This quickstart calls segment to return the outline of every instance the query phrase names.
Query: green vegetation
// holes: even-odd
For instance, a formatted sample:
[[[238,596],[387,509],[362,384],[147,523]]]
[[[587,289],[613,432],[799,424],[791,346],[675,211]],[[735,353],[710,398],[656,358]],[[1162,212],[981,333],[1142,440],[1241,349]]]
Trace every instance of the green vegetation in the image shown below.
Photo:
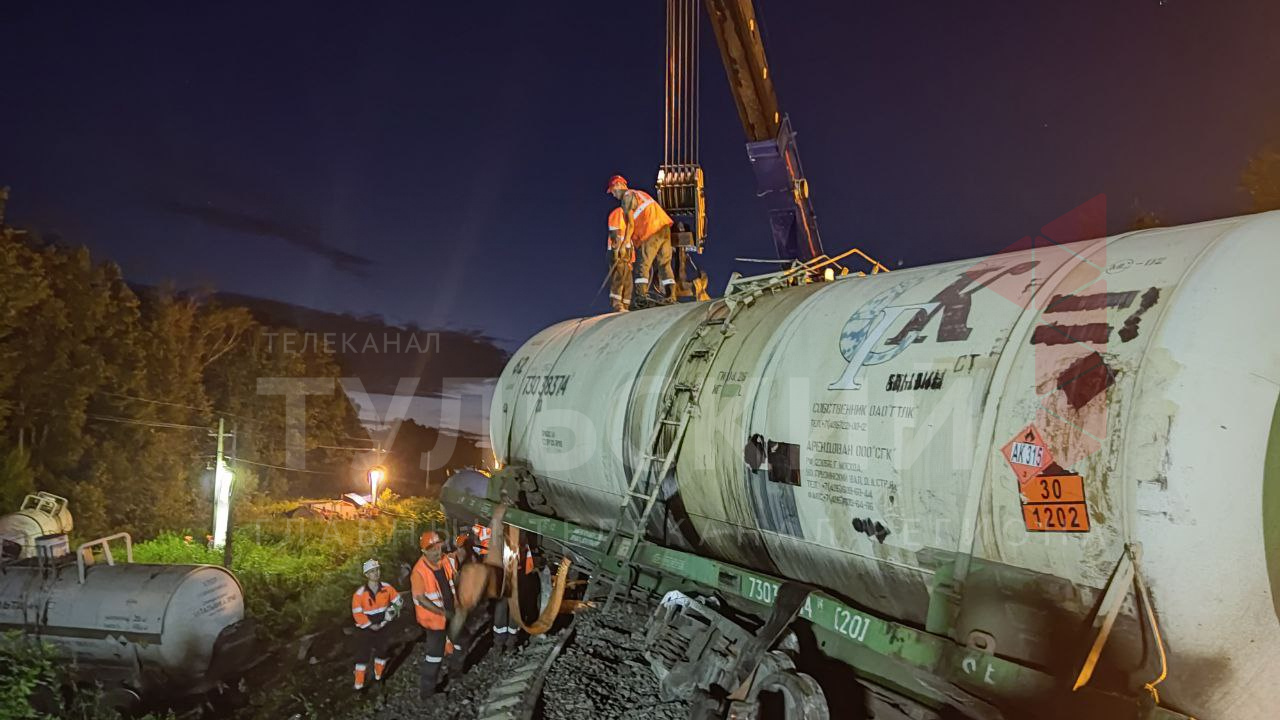
[[[336,381],[341,373],[332,355],[319,352],[314,343],[281,341],[288,333],[262,325],[244,308],[224,307],[205,298],[162,290],[134,291],[115,264],[94,262],[87,250],[44,241],[36,234],[0,227],[0,500],[3,513],[33,487],[68,497],[82,538],[123,531],[145,539],[176,526],[205,527],[210,516],[209,465],[215,442],[207,434],[223,416],[238,433],[237,485],[243,497],[324,494],[353,487],[352,452],[336,450],[366,436],[354,409]],[[332,393],[306,398],[306,472],[285,471],[285,398],[257,392],[259,378],[313,378],[332,381]]]
[[[437,503],[418,498],[400,499],[385,494],[381,501],[384,510],[377,518],[354,521],[328,521],[313,519],[286,519],[278,515],[298,503],[278,503],[255,507],[234,531],[232,569],[244,588],[248,615],[257,621],[259,634],[268,647],[348,620],[351,593],[362,581],[361,564],[372,556],[384,564],[384,580],[395,583],[400,563],[416,560],[418,535],[428,526],[443,526],[444,515]],[[167,532],[154,540],[134,546],[134,562],[222,564],[223,553]]]
[[[24,637],[20,632],[0,633],[0,718],[7,720],[124,720],[120,714],[103,705],[99,688],[82,684],[75,685],[69,671],[50,647]],[[162,720],[152,714],[135,720]],[[171,720],[171,715],[163,720]]]
[[[264,649],[281,653],[256,676],[274,674],[272,692],[253,695],[252,717],[287,717],[302,697],[313,703],[325,692],[341,686],[325,666],[291,667],[299,639],[311,634],[342,657],[343,672],[349,671],[342,631],[350,624],[350,595],[363,579],[359,566],[371,556],[384,563],[384,579],[404,588],[400,565],[417,557],[417,536],[426,527],[442,525],[444,516],[435,502],[383,496],[380,517],[350,521],[286,520],[282,512],[298,505],[283,498],[306,496],[331,497],[364,486],[366,432],[337,380],[342,374],[335,354],[299,329],[269,326],[244,307],[226,306],[206,295],[130,286],[117,265],[93,261],[89,252],[0,224],[0,514],[15,510],[25,494],[39,489],[69,498],[77,537],[87,539],[123,531],[134,536],[135,562],[222,564],[223,553],[204,547],[211,522],[213,431],[221,418],[235,435],[234,567]],[[45,646],[14,636],[0,639],[0,718],[115,720],[116,714],[101,709],[100,690],[72,683],[74,673]],[[408,423],[383,460],[393,471],[392,482],[415,490],[426,486],[420,457],[433,448],[459,463],[482,460],[474,439]],[[309,379],[305,423],[301,442],[295,425],[286,426],[286,397],[258,390],[262,379]],[[285,450],[301,447],[306,468],[294,466],[297,456]],[[497,363],[503,354],[490,344]]]

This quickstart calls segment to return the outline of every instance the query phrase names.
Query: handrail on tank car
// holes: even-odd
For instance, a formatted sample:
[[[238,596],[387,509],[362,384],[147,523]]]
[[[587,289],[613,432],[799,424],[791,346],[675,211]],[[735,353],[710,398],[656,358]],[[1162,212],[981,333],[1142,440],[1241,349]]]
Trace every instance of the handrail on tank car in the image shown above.
[[[819,274],[819,270],[830,267],[833,273],[839,269],[837,277],[873,275],[890,272],[889,268],[872,258],[856,246],[834,257],[823,255],[817,256],[806,262],[792,261],[791,267],[770,273],[752,276],[744,276],[735,272],[729,280],[723,295],[727,299],[744,292],[754,293],[766,289],[806,283]],[[863,259],[871,266],[869,271],[862,270],[851,273],[849,269],[838,262],[854,254]],[[754,262],[770,262],[772,261],[750,260]]]
[[[839,261],[856,254],[872,266],[870,274],[877,274],[890,271],[887,267],[875,260],[856,247],[848,250],[834,257],[824,255],[816,257],[809,262],[798,265],[783,272],[783,278],[803,272],[808,274],[825,267],[829,265],[847,272],[847,269],[839,265]],[[861,270],[859,274],[866,275]]]
[[[55,516],[65,508],[68,502],[66,498],[42,491],[38,493],[26,495],[19,511],[34,509],[47,513],[51,516]]]
[[[121,538],[125,539],[126,555],[126,561],[132,564],[133,558],[131,536],[126,532],[121,532],[84,543],[78,547],[76,551],[79,579],[80,584],[85,583],[86,573],[86,550],[90,550],[90,557],[94,546],[102,545],[104,558],[109,566],[116,565],[110,547],[110,541]]]

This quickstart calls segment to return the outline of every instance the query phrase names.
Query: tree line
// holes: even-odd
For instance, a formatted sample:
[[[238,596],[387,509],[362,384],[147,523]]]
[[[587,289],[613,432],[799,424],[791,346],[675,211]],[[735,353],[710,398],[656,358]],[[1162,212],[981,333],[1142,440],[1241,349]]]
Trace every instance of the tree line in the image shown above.
[[[43,240],[38,233],[0,227],[0,513],[13,511],[26,493],[39,489],[69,497],[79,537],[126,531],[144,539],[166,529],[207,527],[211,511],[212,459],[217,440],[211,434],[221,416],[235,433],[237,497],[319,494],[350,487],[357,474],[349,447],[369,442],[352,405],[335,380],[342,374],[334,359],[311,348],[285,352],[277,337],[290,329],[269,327],[255,320],[247,309],[165,289],[133,289],[113,262],[96,262],[86,249]],[[334,378],[332,393],[306,397],[305,468],[287,469],[284,396],[258,393],[259,378]]]

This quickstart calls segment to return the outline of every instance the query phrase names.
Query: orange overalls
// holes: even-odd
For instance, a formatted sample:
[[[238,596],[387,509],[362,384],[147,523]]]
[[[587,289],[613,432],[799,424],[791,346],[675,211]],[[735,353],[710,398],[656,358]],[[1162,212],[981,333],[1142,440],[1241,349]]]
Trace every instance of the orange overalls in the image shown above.
[[[374,679],[380,681],[389,658],[386,658],[390,634],[383,631],[386,613],[399,598],[399,594],[390,584],[379,583],[379,589],[375,592],[366,583],[357,588],[352,598],[352,613],[357,629],[357,656],[354,668],[354,687],[358,690],[365,686],[368,659],[371,654],[374,660]]]
[[[613,310],[621,312],[628,309],[631,301],[632,289],[631,267],[636,258],[635,246],[624,239],[625,225],[625,218],[622,207],[612,209],[608,219],[608,233],[610,300]]]

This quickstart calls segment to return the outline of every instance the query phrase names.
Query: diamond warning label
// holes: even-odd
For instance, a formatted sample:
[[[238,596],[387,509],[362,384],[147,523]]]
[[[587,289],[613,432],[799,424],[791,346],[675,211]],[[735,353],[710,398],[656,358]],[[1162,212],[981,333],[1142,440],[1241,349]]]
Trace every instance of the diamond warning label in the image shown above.
[[[1052,455],[1037,428],[1033,425],[1029,425],[1003,447],[1002,452],[1021,484],[1025,483],[1039,474],[1053,462]]]

